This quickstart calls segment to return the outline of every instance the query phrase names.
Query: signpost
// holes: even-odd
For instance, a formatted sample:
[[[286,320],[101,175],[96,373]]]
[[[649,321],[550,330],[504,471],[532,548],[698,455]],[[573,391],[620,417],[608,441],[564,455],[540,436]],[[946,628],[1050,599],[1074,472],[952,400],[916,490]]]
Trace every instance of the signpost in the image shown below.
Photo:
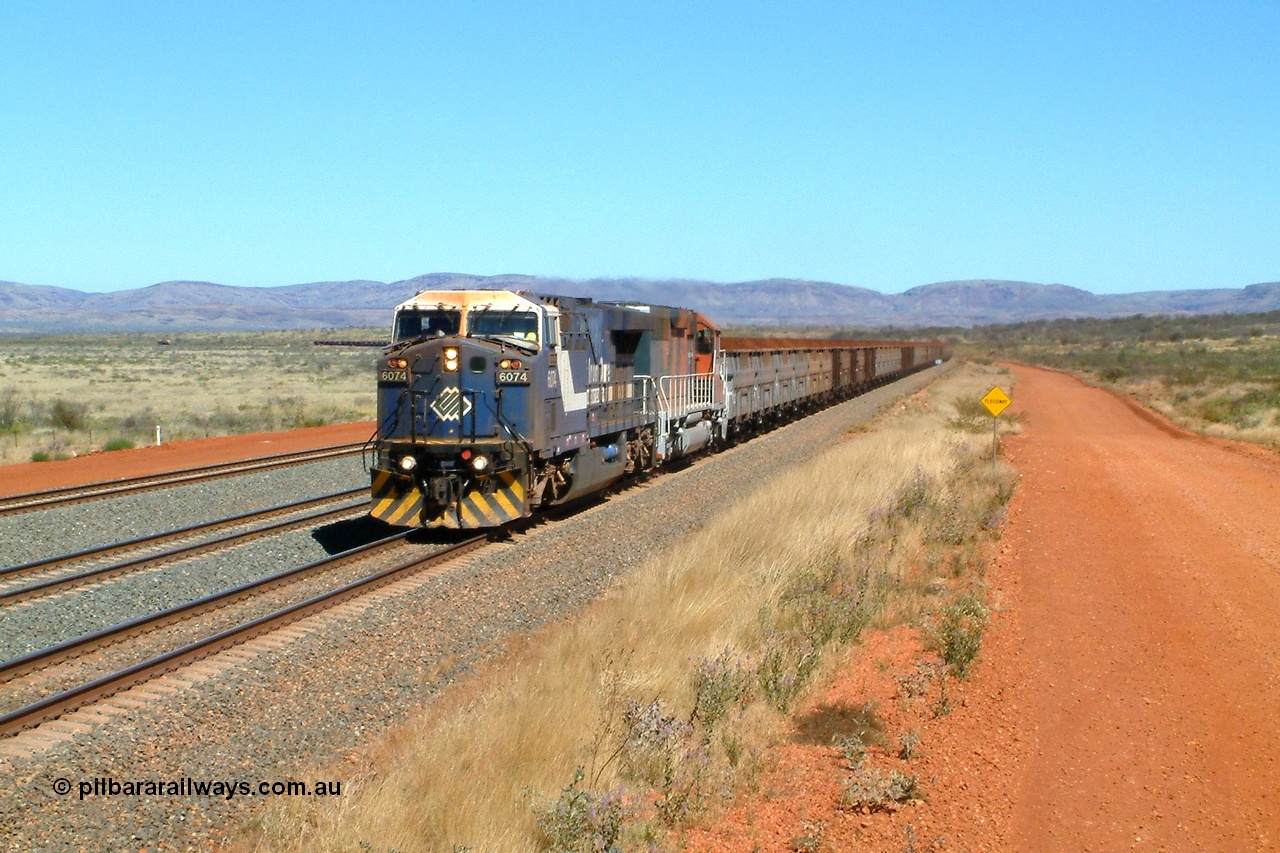
[[[993,417],[993,473],[996,467],[998,436],[998,416],[1010,405],[1011,400],[1003,390],[996,385],[980,400]]]

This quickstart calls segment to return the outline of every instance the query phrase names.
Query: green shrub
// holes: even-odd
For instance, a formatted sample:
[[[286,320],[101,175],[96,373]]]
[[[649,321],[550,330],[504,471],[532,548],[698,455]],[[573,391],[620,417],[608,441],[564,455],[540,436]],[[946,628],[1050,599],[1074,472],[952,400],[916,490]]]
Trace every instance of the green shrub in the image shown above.
[[[1237,396],[1224,395],[1211,398],[1200,405],[1201,416],[1207,421],[1229,424],[1245,428],[1259,425],[1269,410],[1280,408],[1280,391],[1273,390],[1253,389]]]
[[[817,853],[825,848],[824,844],[826,825],[823,821],[812,821],[806,820],[802,822],[800,833],[791,839],[790,849],[798,853]]]
[[[845,643],[857,637],[870,621],[878,605],[876,583],[877,577],[867,570],[860,571],[833,558],[800,573],[780,597],[776,612],[763,614],[766,619],[773,619],[762,626],[769,632],[784,630],[798,631],[813,647],[820,650],[835,638]]]
[[[843,794],[843,805],[854,810],[868,812],[890,810],[893,805],[923,799],[915,776],[910,776],[895,770],[885,772],[872,767],[860,766],[846,782]]]
[[[957,414],[947,422],[951,427],[964,431],[989,431],[990,423],[992,416],[980,399],[969,397],[958,397],[952,400],[952,406]]]
[[[659,699],[648,703],[631,702],[623,713],[623,721],[627,728],[623,751],[623,764],[627,776],[653,788],[659,794],[653,805],[658,818],[670,826],[676,826],[696,810],[704,798],[703,781],[708,769],[706,763],[697,759],[702,750],[694,740],[694,727],[670,712],[667,705]]]
[[[714,659],[703,659],[696,668],[692,678],[694,693],[694,710],[691,718],[704,728],[704,736],[709,737],[716,724],[735,705],[741,707],[750,701],[753,692],[752,674],[732,651],[727,649]]]
[[[45,462],[49,461],[53,458],[50,452],[42,450],[33,451],[30,458],[32,462]]]
[[[899,737],[899,746],[898,757],[905,761],[912,760],[918,753],[918,749],[921,739],[919,734],[914,731],[907,731]]]
[[[59,398],[52,403],[49,415],[51,423],[55,426],[59,426],[68,430],[79,430],[84,429],[87,423],[87,407],[82,403],[74,403]]]
[[[861,734],[850,734],[852,735],[837,736],[833,741],[833,745],[839,750],[849,769],[856,769],[862,766],[866,757],[866,744]]]
[[[958,678],[965,678],[979,652],[988,616],[987,609],[978,596],[970,594],[961,597],[942,612],[940,618],[925,632],[928,645],[939,653],[951,674]]]
[[[21,403],[15,390],[7,387],[0,397],[0,431],[15,431],[19,424],[21,416]]]
[[[768,640],[758,668],[758,679],[765,697],[776,710],[782,713],[788,712],[800,692],[806,685],[820,661],[820,651],[806,641],[793,635],[775,635]]]
[[[591,853],[616,850],[626,813],[621,796],[617,794],[599,794],[578,788],[584,777],[583,768],[577,768],[573,779],[557,798],[544,808],[536,811],[535,820],[541,849],[550,853]]]
[[[909,519],[928,505],[930,498],[930,490],[933,485],[928,478],[921,474],[917,474],[903,489],[897,496],[893,509],[893,513]]]
[[[136,447],[135,443],[130,439],[121,437],[117,437],[109,440],[104,444],[102,449],[107,452],[114,451],[132,449]]]

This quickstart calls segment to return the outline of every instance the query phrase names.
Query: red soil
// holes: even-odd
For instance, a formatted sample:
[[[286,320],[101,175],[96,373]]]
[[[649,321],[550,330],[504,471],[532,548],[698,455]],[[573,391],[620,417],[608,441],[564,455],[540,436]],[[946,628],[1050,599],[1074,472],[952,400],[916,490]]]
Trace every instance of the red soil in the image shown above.
[[[871,703],[890,747],[871,750],[869,765],[916,774],[927,798],[886,813],[862,814],[838,807],[842,780],[848,773],[837,750],[813,737],[783,747],[756,795],[745,796],[711,830],[689,834],[687,849],[701,851],[789,851],[821,830],[821,850],[947,851],[1280,850],[1280,522],[1280,460],[1271,452],[1185,434],[1138,406],[1061,374],[1018,367],[1013,411],[1023,413],[1024,432],[1005,446],[1022,478],[997,557],[987,574],[997,607],[974,675],[950,689],[951,714],[934,716],[936,693],[907,699],[902,688],[923,652],[909,630],[867,638],[831,689],[800,716],[814,724]],[[104,480],[366,439],[373,425],[362,423],[283,433],[196,440],[54,462],[0,467],[0,494]],[[899,736],[909,730],[921,736],[917,755],[907,762],[892,756]]]
[[[373,433],[373,421],[319,427],[279,433],[259,433],[237,436],[177,441],[129,450],[95,453],[67,460],[0,466],[0,496],[160,473],[166,471],[324,447],[330,445],[365,441]]]
[[[869,765],[916,774],[928,799],[886,813],[860,814],[839,807],[840,783],[849,774],[834,747],[793,743],[780,750],[757,795],[745,797],[709,831],[690,834],[688,849],[700,851],[799,850],[822,822],[822,850],[1108,851],[1119,850],[1220,851],[1280,850],[1280,522],[1280,459],[1268,451],[1192,436],[1122,399],[1058,373],[1018,367],[1014,410],[1023,413],[1024,432],[1005,446],[1022,479],[1010,509],[1009,525],[988,575],[997,607],[974,675],[950,692],[951,714],[934,717],[931,697],[905,698],[901,684],[922,651],[908,630],[868,638],[830,690],[805,713],[873,703],[891,747],[871,751]],[[919,755],[906,762],[892,756],[898,735],[910,729],[920,734]]]

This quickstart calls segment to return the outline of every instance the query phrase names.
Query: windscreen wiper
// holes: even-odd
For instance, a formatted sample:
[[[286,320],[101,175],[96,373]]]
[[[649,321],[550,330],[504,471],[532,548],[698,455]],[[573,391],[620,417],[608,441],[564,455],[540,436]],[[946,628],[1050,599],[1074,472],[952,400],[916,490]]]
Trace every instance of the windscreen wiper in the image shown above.
[[[505,334],[479,334],[471,337],[483,340],[487,340],[505,344],[511,345],[531,355],[536,353],[539,347],[537,343]]]

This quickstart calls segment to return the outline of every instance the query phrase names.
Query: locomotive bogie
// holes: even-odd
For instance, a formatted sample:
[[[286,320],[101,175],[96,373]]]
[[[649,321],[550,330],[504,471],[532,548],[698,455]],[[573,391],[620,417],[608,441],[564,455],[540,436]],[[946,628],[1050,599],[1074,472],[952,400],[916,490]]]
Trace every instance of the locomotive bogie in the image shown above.
[[[566,503],[602,490],[615,483],[625,475],[628,461],[628,446],[625,437],[618,436],[607,442],[595,443],[574,453],[563,470],[566,486],[560,493],[550,498],[543,496],[542,500],[548,505]]]

